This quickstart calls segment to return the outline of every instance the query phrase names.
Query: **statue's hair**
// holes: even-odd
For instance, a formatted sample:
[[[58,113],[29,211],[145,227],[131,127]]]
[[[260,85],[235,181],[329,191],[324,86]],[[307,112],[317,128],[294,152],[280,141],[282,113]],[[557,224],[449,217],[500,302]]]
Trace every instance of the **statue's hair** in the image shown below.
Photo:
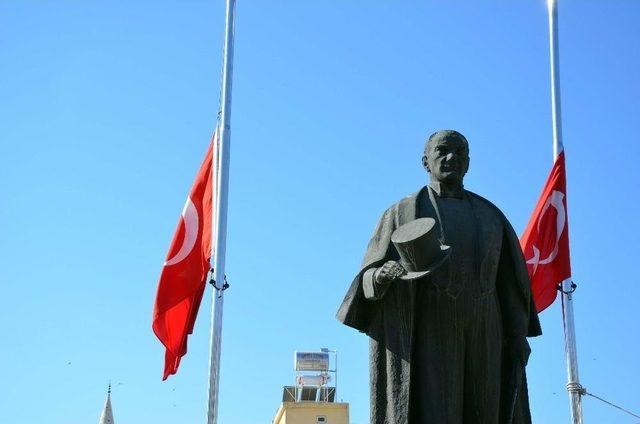
[[[439,130],[430,135],[425,144],[424,151],[425,157],[432,143],[436,138],[455,138],[461,141],[466,145],[468,150],[469,145],[468,141],[462,134],[457,131],[453,130]]]

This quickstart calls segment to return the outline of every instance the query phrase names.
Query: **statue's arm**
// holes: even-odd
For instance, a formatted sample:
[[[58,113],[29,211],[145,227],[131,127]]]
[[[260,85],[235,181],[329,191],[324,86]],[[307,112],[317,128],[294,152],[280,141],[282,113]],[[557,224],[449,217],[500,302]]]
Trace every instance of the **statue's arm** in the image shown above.
[[[497,291],[503,318],[503,329],[505,338],[519,338],[527,336],[529,323],[529,299],[526,293],[523,292],[523,283],[518,279],[522,278],[516,271],[514,264],[514,260],[521,260],[516,252],[511,251],[513,248],[506,234],[503,238],[500,255],[497,279]]]
[[[376,280],[377,273],[380,268],[369,268],[362,276],[362,282],[364,294],[367,300],[378,300],[382,298],[390,286],[390,282],[380,283]]]
[[[393,261],[384,262],[385,259],[397,259],[397,254],[390,241],[390,237],[392,232],[395,227],[394,220],[396,213],[397,205],[385,211],[379,221],[369,241],[363,264],[364,271],[360,278],[365,299],[373,301],[381,299],[387,291],[393,279],[389,276],[394,272],[395,268],[401,266]]]
[[[499,302],[502,313],[503,329],[503,335],[507,354],[516,358],[523,366],[527,364],[531,351],[527,338],[529,328],[530,310],[530,303],[529,298],[530,294],[528,278],[518,271],[519,265],[516,261],[523,261],[519,245],[513,246],[513,236],[505,233],[501,248],[497,286]],[[526,291],[523,291],[523,286],[526,286]],[[507,231],[512,229],[507,227]],[[527,281],[522,281],[523,277]]]
[[[387,210],[382,216],[377,225],[369,242],[363,262],[358,273],[353,279],[341,305],[336,314],[336,318],[344,324],[368,334],[372,326],[372,322],[378,314],[379,302],[369,301],[384,295],[373,284],[373,275],[378,267],[382,267],[389,254],[390,235],[394,228],[394,211]]]

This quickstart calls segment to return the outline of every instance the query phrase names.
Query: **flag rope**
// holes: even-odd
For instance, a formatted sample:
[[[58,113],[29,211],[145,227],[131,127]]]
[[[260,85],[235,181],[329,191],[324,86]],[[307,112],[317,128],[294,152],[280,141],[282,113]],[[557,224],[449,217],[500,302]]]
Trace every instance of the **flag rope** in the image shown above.
[[[224,277],[224,282],[222,286],[221,287],[217,285],[217,281],[215,279],[215,275],[214,268],[210,268],[210,273],[209,284],[211,284],[218,292],[224,291],[230,287],[229,282],[228,284],[226,273]]]
[[[634,413],[624,408],[609,401],[587,391],[587,389],[579,383],[568,383],[566,387],[568,392],[572,393],[576,393],[581,396],[587,395],[597,399],[636,418],[640,418],[640,415]]]
[[[628,414],[634,417],[639,418],[640,418],[640,415],[634,413],[624,408],[598,396],[593,394],[589,392],[584,388],[582,388],[582,390],[581,394],[590,396],[599,400],[607,404]]]
[[[561,283],[557,285],[556,289],[562,293],[567,295],[575,292],[577,288],[577,284],[576,283],[572,281],[570,286],[570,290],[564,291]]]

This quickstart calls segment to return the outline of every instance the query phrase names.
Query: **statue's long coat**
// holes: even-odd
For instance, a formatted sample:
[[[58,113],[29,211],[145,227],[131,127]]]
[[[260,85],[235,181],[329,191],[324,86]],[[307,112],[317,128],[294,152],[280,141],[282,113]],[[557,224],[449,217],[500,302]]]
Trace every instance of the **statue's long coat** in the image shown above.
[[[392,232],[401,225],[417,218],[417,205],[428,190],[424,188],[419,192],[407,197],[385,211],[378,224],[369,243],[362,266],[352,283],[336,316],[342,323],[370,335],[371,422],[377,424],[409,424],[412,377],[411,361],[415,299],[417,295],[415,282],[401,282],[391,285],[381,300],[366,300],[363,288],[362,277],[366,270],[380,266],[389,259],[398,260],[398,254],[390,241]],[[536,336],[542,334],[530,288],[530,281],[518,239],[510,224],[497,207],[474,193],[465,191],[471,201],[478,207],[490,212],[501,223],[502,233],[501,252],[492,260],[499,261],[496,277],[496,286],[509,287],[508,298],[498,293],[505,337],[510,334]],[[526,424],[531,422],[525,373],[523,368],[515,358],[504,354],[500,389],[500,423]],[[421,216],[431,216],[437,220],[435,211],[421,211]]]

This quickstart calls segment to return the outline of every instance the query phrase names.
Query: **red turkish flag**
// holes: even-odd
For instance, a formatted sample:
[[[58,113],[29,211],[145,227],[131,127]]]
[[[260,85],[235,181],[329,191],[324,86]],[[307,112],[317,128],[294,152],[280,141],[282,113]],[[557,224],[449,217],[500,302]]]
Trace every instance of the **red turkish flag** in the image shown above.
[[[213,211],[212,204],[212,181],[211,177],[213,165],[217,163],[214,159],[217,149],[217,130],[195,179],[184,207],[161,273],[154,308],[152,329],[165,348],[165,363],[163,381],[170,375],[176,373],[182,356],[187,353],[187,336],[192,333],[196,317],[205,287],[207,274],[210,268]]]
[[[566,194],[566,178],[564,150],[557,157],[546,183],[528,224],[520,240],[521,247],[524,253],[531,282],[531,286],[537,311],[540,312],[548,307],[556,298],[558,284],[571,277],[568,230],[568,220]]]

